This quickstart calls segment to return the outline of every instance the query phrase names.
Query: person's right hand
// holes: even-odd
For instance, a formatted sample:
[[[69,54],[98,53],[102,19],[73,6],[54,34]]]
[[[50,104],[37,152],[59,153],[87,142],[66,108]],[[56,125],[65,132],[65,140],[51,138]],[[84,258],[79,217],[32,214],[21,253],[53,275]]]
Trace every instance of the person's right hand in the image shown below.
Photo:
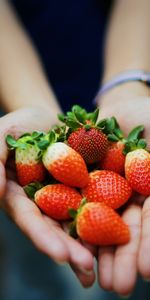
[[[84,286],[91,286],[95,279],[95,275],[93,269],[93,257],[92,253],[78,242],[69,236],[63,229],[60,224],[42,214],[36,205],[29,199],[27,197],[22,187],[17,184],[14,173],[11,168],[11,164],[7,163],[7,179],[5,173],[5,166],[8,156],[8,152],[5,138],[7,134],[11,134],[16,138],[25,132],[31,132],[34,130],[42,130],[47,131],[53,122],[50,112],[46,109],[41,107],[33,108],[25,108],[11,113],[5,116],[0,119],[0,179],[1,177],[0,186],[0,190],[1,206],[4,210],[12,219],[16,224],[20,228],[39,250],[57,262],[64,263],[68,261],[79,279]],[[5,197],[2,197],[5,193]]]

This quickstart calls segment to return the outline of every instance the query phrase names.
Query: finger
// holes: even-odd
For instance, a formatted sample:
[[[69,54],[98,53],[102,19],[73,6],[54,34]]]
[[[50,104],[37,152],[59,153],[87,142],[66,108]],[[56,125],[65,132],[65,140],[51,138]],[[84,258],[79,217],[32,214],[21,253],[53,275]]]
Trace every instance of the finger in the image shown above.
[[[95,275],[94,271],[87,271],[84,269],[80,268],[73,264],[70,264],[70,266],[73,271],[76,275],[78,279],[82,285],[83,287],[87,288],[92,286],[95,280]]]
[[[76,240],[69,236],[69,234],[68,227],[69,229],[68,223],[63,223],[63,227],[65,231],[63,231],[61,227],[57,226],[56,230],[58,234],[60,234],[67,246],[69,251],[69,256],[70,266],[80,282],[84,287],[89,287],[94,283],[95,279],[95,273],[93,267],[93,248],[84,248],[86,247],[85,243],[83,246],[80,240]],[[46,216],[44,216],[48,223],[52,221]]]
[[[50,226],[45,222],[42,215],[40,211],[33,202],[28,199],[23,191],[24,190],[15,183],[11,181],[8,181],[7,186],[6,198],[3,202],[3,207],[8,214],[22,231],[26,234],[28,238],[30,238],[33,243],[39,250],[53,259],[57,262],[64,262],[69,260],[69,253],[65,243],[63,239],[56,233],[55,228],[55,222],[52,222]]]
[[[74,264],[70,264],[70,266],[76,275],[80,282],[83,286],[83,287],[87,288],[93,285],[93,284],[95,280],[95,274],[94,270],[90,270],[84,269],[83,268],[78,266]],[[96,257],[97,255],[97,248],[95,246],[91,245],[88,243],[84,241],[80,240],[78,240],[80,244],[84,246],[92,255]]]
[[[112,246],[108,247],[100,247],[98,253],[98,278],[100,286],[104,289],[110,291],[113,289],[113,269],[114,251],[114,247],[110,247]]]
[[[63,231],[61,227],[57,226],[56,231],[57,229],[57,234],[61,237],[67,246],[69,251],[70,263],[71,263],[76,266],[77,266],[78,269],[82,269],[81,268],[86,271],[93,271],[94,265],[94,258],[91,252],[82,245],[81,244],[78,240],[76,240]],[[48,217],[44,216],[47,220],[47,222],[51,222],[51,221]]]
[[[139,206],[135,205],[130,205],[126,210],[123,215],[123,218],[125,222],[129,225],[130,233],[130,241],[126,245],[118,246],[115,253],[113,269],[113,287],[114,291],[121,295],[127,295],[131,293],[133,289],[136,282],[137,274],[137,263],[138,249],[140,240],[141,226],[141,209]]]
[[[145,201],[143,206],[142,213],[142,225],[141,240],[139,252],[138,261],[138,267],[141,274],[144,278],[149,279],[150,279],[150,197],[148,197]]]
[[[74,271],[80,282],[83,286],[83,287],[87,288],[92,286],[95,281],[95,274],[94,270],[89,271],[80,267],[76,268],[78,267],[71,265],[71,267]],[[79,240],[79,243],[85,247],[92,255],[93,256],[97,257],[97,247],[86,242],[81,240]]]
[[[80,243],[87,249],[91,252],[94,257],[95,255],[96,259],[97,257],[98,250],[96,246],[84,241],[80,240]]]

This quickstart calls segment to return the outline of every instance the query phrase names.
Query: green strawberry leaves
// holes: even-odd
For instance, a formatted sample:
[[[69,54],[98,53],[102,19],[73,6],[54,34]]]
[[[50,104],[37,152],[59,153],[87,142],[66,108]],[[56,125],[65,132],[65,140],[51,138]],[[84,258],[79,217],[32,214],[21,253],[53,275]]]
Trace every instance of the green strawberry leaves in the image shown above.
[[[80,119],[79,117],[79,121],[77,117],[78,115],[78,110],[74,108],[74,113],[73,111],[71,112],[67,112],[66,116],[62,114],[59,114],[58,117],[59,120],[67,125],[68,127],[73,129],[74,130],[75,130],[81,127]]]
[[[42,157],[43,153],[48,147],[50,145],[56,142],[64,142],[66,139],[66,126],[55,126],[47,133],[40,131],[34,131],[31,133],[26,133],[21,136],[17,141],[13,136],[9,135],[6,136],[6,142],[10,150],[13,150],[17,148],[24,150],[25,150],[30,146],[34,146],[37,148],[38,146],[39,151],[37,156],[37,160],[40,160]]]
[[[87,202],[86,198],[84,197],[82,200],[80,205],[78,209],[77,210],[70,208],[68,209],[69,215],[72,216],[70,217],[74,219],[75,222],[77,216],[81,211],[83,207]]]
[[[35,183],[31,183],[25,186],[24,185],[24,190],[27,195],[30,199],[34,199],[34,196],[36,192],[37,191],[39,190],[43,187],[45,186],[41,183],[39,182],[33,182]]]
[[[99,114],[99,108],[97,108],[94,112],[90,113],[87,114],[87,120],[91,121],[93,125],[95,125],[97,121]]]
[[[20,140],[22,139],[15,140],[11,135],[7,135],[6,138],[6,142],[9,148],[9,150],[13,150],[17,148],[19,148],[23,150],[25,150],[27,148],[27,144],[24,142]]]
[[[70,224],[69,228],[69,232],[70,236],[72,236],[74,238],[78,238],[78,235],[76,229],[76,219],[78,215],[78,213],[79,215],[84,205],[87,203],[86,198],[83,198],[81,202],[80,206],[77,210],[73,209],[72,208],[68,209],[69,214],[73,220]]]
[[[93,112],[88,113],[85,109],[78,105],[74,105],[71,111],[66,113],[66,115],[60,114],[59,116],[58,114],[58,119],[62,122],[66,124],[72,131],[72,132],[78,129],[83,127],[88,130],[93,126],[96,124],[98,117],[99,113],[99,109],[98,108]],[[88,123],[88,129],[87,127],[87,123]],[[89,122],[87,122],[88,120]]]
[[[128,142],[129,141],[137,140],[141,134],[142,134],[144,130],[144,126],[142,125],[138,125],[140,126],[135,127],[129,134],[127,138]]]
[[[87,116],[87,111],[78,105],[74,105],[72,108],[72,112],[76,118],[77,121],[80,121],[78,122],[84,124]]]
[[[32,139],[37,141],[41,139],[39,138],[41,138],[46,135],[45,134],[45,133],[40,131],[34,131],[33,133],[32,131],[31,137]]]
[[[147,145],[147,144],[145,139],[138,139],[131,141],[127,141],[125,144],[124,151],[123,149],[123,154],[127,155],[126,154],[137,149],[145,149]]]
[[[71,218],[75,219],[77,215],[77,210],[70,208],[69,210],[68,208],[69,214],[71,217]]]
[[[37,145],[40,150],[46,150],[50,143],[48,140],[42,140],[38,142]]]
[[[42,138],[40,140],[37,144],[37,145],[39,149],[44,151],[45,150],[46,150],[48,146],[56,142],[57,140],[57,135],[55,131],[56,130],[50,130],[49,133]]]
[[[13,149],[17,148],[18,145],[16,140],[10,135],[7,135],[6,138],[7,145],[8,145],[10,149]]]
[[[127,137],[126,139],[115,117],[110,117],[112,118],[101,120],[97,125],[97,127],[101,129],[107,136],[108,140],[111,142],[116,142],[120,141],[125,144],[123,152],[124,156],[125,155],[129,152],[134,150],[138,148],[146,148],[146,142],[144,139],[140,139],[140,137],[144,130],[144,126],[142,125],[140,125],[136,127],[131,131]]]
[[[116,142],[120,140],[123,140],[124,138],[124,136],[122,130],[121,130],[119,125],[115,117],[113,115],[113,117],[106,119],[104,119],[99,122],[98,121],[97,127],[101,129],[107,136],[109,141]]]
[[[70,223],[69,228],[69,235],[75,239],[79,238],[78,237],[78,235],[76,229],[76,222],[74,221]]]
[[[6,136],[6,142],[9,147],[10,151],[11,150],[18,148],[23,149],[27,149],[28,145],[36,145],[36,143],[40,141],[46,134],[44,132],[36,131],[35,131],[30,134],[31,133],[26,133],[22,135],[19,139],[15,140],[13,136],[9,135]]]
[[[62,126],[56,125],[51,129],[53,129],[55,133],[57,138],[56,139],[57,142],[62,142],[66,141],[66,135],[67,133],[66,126]]]
[[[145,139],[140,139],[137,144],[139,150],[140,149],[145,149],[147,147],[147,143]]]
[[[123,155],[124,154],[126,155],[127,153],[137,149],[145,149],[147,145],[146,140],[141,138],[140,137],[144,130],[144,126],[142,125],[138,125],[140,126],[135,127],[129,134],[127,138],[126,137],[125,146],[123,151]]]

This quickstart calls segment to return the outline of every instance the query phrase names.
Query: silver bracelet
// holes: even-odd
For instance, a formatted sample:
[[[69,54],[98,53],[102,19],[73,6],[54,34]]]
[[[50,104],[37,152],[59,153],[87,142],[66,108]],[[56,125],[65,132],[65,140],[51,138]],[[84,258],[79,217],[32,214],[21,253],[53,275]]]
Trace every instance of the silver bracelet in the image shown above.
[[[141,70],[128,70],[120,73],[102,85],[97,94],[94,100],[95,105],[96,104],[99,97],[106,93],[106,92],[119,85],[127,82],[136,81],[140,81],[146,83],[149,87],[150,85],[150,72],[146,71],[139,69]]]

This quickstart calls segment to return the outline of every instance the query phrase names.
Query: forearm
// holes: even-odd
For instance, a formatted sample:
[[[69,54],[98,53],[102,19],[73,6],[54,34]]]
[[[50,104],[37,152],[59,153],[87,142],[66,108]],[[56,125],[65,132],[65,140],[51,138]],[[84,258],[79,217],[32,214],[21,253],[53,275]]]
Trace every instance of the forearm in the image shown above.
[[[105,57],[105,61],[103,81],[107,81],[109,79],[114,75],[122,71],[130,69],[139,69],[150,70],[150,59],[149,55],[150,51],[150,20],[149,16],[150,6],[150,0],[142,0],[116,0],[111,17],[109,24],[106,38]]]
[[[45,75],[39,58],[29,38],[23,29],[18,19],[13,10],[7,2],[8,1],[0,0],[0,97],[1,103],[4,108],[8,112],[24,107],[44,106],[51,111],[52,111],[54,120],[57,113],[61,110],[58,104],[55,96],[52,90],[49,85]]]

